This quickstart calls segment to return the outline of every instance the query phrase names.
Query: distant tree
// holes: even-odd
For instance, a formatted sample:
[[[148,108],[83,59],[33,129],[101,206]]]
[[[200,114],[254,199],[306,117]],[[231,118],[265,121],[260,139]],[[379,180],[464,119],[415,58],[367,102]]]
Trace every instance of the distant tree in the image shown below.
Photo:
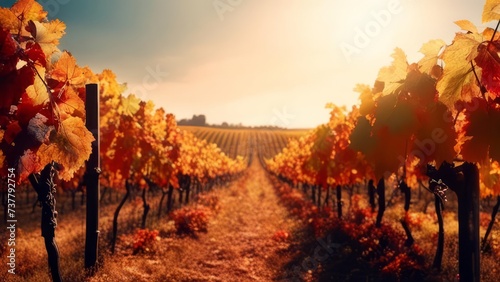
[[[183,119],[179,120],[177,124],[180,125],[202,126],[207,126],[206,120],[206,116],[204,115],[192,115],[194,116],[190,119]]]
[[[206,119],[205,115],[193,115],[192,120],[192,125],[199,126],[206,126]]]

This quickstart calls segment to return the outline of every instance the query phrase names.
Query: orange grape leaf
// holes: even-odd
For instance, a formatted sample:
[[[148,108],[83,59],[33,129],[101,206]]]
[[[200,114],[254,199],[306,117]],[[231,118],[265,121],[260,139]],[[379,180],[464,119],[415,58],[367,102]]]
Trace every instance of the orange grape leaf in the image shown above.
[[[0,27],[2,27],[6,29],[11,33],[17,33],[17,32],[19,28],[19,21],[17,17],[10,9],[6,8],[1,8],[0,6]]]
[[[478,33],[477,27],[471,22],[468,20],[457,20],[459,21],[455,21],[455,25],[456,24],[463,30],[474,33]]]
[[[73,87],[67,87],[66,89],[60,98],[60,102],[58,104],[60,111],[68,114],[69,115],[76,116],[84,118],[85,110],[85,104],[83,100],[79,97],[77,92],[75,91]]]
[[[385,86],[383,92],[384,96],[392,93],[403,83],[405,79],[407,74],[408,64],[407,60],[406,55],[403,50],[399,48],[395,48],[395,52],[391,55],[393,59],[392,65],[381,68],[378,74],[377,79],[379,81],[384,82]]]
[[[500,1],[498,0],[486,0],[483,11],[482,16],[482,22],[484,23],[492,21],[498,21],[500,18]]]
[[[440,51],[447,44],[443,40],[439,39],[434,39],[436,40],[431,40],[423,45],[419,50],[424,56],[418,63],[420,71],[426,73],[430,74],[432,69],[438,62],[438,58]]]
[[[29,24],[32,35],[35,39],[35,42],[39,43],[48,61],[50,61],[51,56],[55,53],[59,51],[58,47],[59,43],[59,39],[65,34],[66,25],[62,22],[57,19],[47,23],[42,23],[35,21],[30,21]]]
[[[500,33],[496,32],[495,29],[488,27],[483,30],[482,35],[484,39],[492,41],[496,41],[500,40]]]
[[[443,51],[442,58],[445,65],[442,77],[437,84],[437,88],[440,96],[440,100],[448,106],[451,107],[462,97],[462,90],[464,86],[472,83],[476,83],[474,73],[472,72],[471,59],[477,55],[477,49],[482,40],[482,36],[478,34],[468,34],[458,33],[455,37],[454,42]]]
[[[121,106],[119,107],[118,112],[125,115],[132,116],[140,109],[140,104],[141,100],[131,93],[127,98],[122,98],[121,102]]]
[[[43,166],[53,161],[57,162],[58,164],[62,165],[62,170],[60,173],[60,177],[64,180],[70,180],[75,172],[77,172],[79,168],[83,166],[85,162],[89,157],[91,153],[91,142],[95,140],[92,134],[87,129],[82,119],[77,117],[70,117],[65,120],[62,123],[57,134],[51,137],[52,142],[48,145],[43,143],[38,150],[37,155],[40,160],[40,164]]]
[[[33,106],[41,105],[48,102],[49,100],[49,95],[47,91],[47,88],[44,82],[40,77],[45,77],[45,68],[41,66],[36,65],[35,67],[40,75],[40,76],[36,75],[35,80],[33,84],[26,88],[26,92],[28,96],[32,101]]]
[[[47,13],[39,3],[34,0],[20,0],[12,6],[11,10],[17,17],[23,21],[23,27],[29,20],[37,21],[41,21],[45,19],[47,15]]]
[[[54,65],[52,70],[50,74],[50,78],[64,83],[68,82],[73,85],[77,87],[83,87],[87,79],[83,69],[78,66],[75,59],[71,54],[67,52],[63,52],[58,61]]]

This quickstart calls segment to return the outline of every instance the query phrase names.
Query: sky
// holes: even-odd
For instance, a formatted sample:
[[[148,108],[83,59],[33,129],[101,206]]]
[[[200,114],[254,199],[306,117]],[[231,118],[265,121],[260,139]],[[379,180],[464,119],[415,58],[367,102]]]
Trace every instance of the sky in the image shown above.
[[[482,29],[481,15],[484,2],[473,0],[355,0],[150,0],[146,1],[124,0],[39,0],[47,11],[49,19],[60,19],[67,24],[66,34],[61,41],[60,48],[72,52],[80,66],[88,65],[96,73],[108,68],[116,72],[119,83],[127,83],[129,93],[134,93],[143,100],[151,100],[158,106],[176,115],[179,120],[203,113],[210,124],[230,123],[250,126],[269,125],[291,128],[310,128],[329,121],[329,111],[324,107],[328,103],[350,106],[358,103],[358,94],[352,90],[359,83],[372,85],[380,68],[390,64],[393,48],[400,47],[407,53],[409,63],[416,62],[422,56],[417,52],[423,44],[432,39],[442,39],[449,44],[460,29],[453,22],[457,20],[468,19]],[[0,0],[0,5],[8,7],[15,1]]]

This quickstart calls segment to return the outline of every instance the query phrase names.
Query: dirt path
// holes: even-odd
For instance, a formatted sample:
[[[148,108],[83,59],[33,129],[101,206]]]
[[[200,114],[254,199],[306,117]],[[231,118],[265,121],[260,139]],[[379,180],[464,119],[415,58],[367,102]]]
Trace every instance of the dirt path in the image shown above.
[[[207,233],[200,233],[198,238],[187,237],[181,238],[165,238],[161,240],[161,250],[154,255],[115,257],[107,258],[105,270],[96,277],[98,281],[108,279],[112,277],[121,281],[276,281],[282,274],[285,265],[291,261],[292,254],[291,239],[284,242],[278,242],[272,238],[276,232],[282,230],[293,233],[299,229],[300,225],[297,220],[289,215],[285,207],[281,205],[265,172],[256,157],[253,162],[242,177],[227,187],[213,191],[219,198],[221,209],[210,221]]]

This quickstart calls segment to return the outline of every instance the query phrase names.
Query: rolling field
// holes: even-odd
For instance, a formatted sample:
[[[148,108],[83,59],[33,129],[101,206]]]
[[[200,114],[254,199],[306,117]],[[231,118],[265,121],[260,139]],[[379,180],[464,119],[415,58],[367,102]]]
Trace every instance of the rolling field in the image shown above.
[[[203,139],[210,143],[215,143],[227,155],[232,158],[238,156],[242,156],[247,160],[252,154],[253,150],[256,150],[258,156],[261,160],[270,158],[279,153],[287,145],[289,138],[298,138],[308,131],[308,129],[279,129],[275,130],[263,129],[243,129],[221,128],[208,127],[188,126],[179,126],[179,128],[192,132],[198,138]]]

